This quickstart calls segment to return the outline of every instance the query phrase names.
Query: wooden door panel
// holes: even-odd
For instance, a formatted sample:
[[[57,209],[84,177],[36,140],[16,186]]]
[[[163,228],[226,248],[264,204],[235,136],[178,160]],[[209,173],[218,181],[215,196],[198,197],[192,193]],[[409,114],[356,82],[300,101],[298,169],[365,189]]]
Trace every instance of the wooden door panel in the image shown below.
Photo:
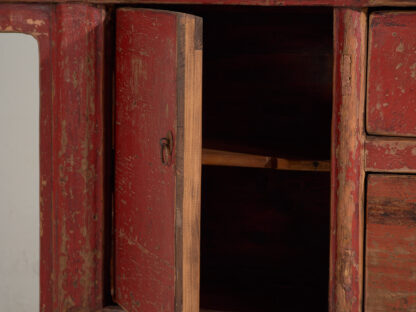
[[[115,196],[115,301],[128,311],[183,311],[196,311],[199,300],[199,217],[201,150],[201,89],[202,69],[201,20],[193,16],[171,12],[129,8],[117,10],[116,35],[116,109],[115,142],[116,157]],[[161,148],[169,143],[172,153],[169,157],[169,148]]]
[[[370,15],[369,32],[368,90],[367,97],[367,129],[370,134],[401,136],[416,136],[416,99],[415,95],[416,85],[416,38],[415,34],[416,24],[416,12],[377,12]]]
[[[366,266],[365,289],[365,311],[416,311],[416,186],[416,176],[406,175],[393,175],[369,174],[367,184],[367,213],[366,236]]]

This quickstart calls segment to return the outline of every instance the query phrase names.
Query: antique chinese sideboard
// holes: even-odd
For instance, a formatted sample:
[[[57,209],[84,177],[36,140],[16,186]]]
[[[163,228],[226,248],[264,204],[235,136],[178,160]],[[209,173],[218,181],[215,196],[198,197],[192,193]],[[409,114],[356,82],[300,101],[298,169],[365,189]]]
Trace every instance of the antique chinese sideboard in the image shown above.
[[[38,41],[40,60],[40,262],[40,311],[90,312],[95,311],[191,312],[204,311],[324,311],[337,312],[416,311],[416,10],[416,1],[388,0],[188,0],[128,1],[100,0],[89,2],[0,3],[0,31],[30,34]]]

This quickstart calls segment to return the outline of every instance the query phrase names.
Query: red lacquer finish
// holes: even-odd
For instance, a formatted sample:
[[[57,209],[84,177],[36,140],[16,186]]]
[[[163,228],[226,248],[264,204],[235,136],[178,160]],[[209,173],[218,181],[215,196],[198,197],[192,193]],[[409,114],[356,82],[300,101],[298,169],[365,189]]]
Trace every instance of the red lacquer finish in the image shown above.
[[[91,311],[102,307],[103,217],[103,91],[103,40],[104,36],[103,23],[105,14],[104,10],[80,4],[57,5],[55,12],[53,63],[53,138],[52,142],[53,164],[53,222],[54,282],[54,309],[58,311],[68,311],[72,309]]]
[[[367,129],[370,134],[401,136],[416,136],[416,99],[415,95],[416,85],[416,39],[415,35],[416,23],[416,12],[379,12],[371,14],[369,28],[368,90],[367,105]]]
[[[335,9],[334,18],[334,91],[332,130],[331,177],[331,238],[329,297],[329,311],[334,312],[356,312],[361,311],[362,301],[362,272],[363,250],[362,246],[363,230],[364,180],[364,115],[366,43],[366,11],[347,9]]]
[[[366,238],[366,260],[365,311],[385,312],[410,311],[416,311],[416,255],[415,251],[416,237],[416,217],[414,208],[416,204],[416,176],[369,174],[368,179],[367,190],[367,215]]]
[[[365,146],[366,154],[366,171],[375,172],[386,172],[409,173],[416,173],[416,140],[406,139],[375,137],[369,137],[366,142]]]
[[[147,10],[121,9],[117,11],[116,38],[116,139],[115,234],[115,301],[128,311],[174,311],[175,283],[175,193],[176,184],[175,154],[172,155],[171,163],[167,165],[161,162],[161,139],[166,137],[170,131],[176,141],[177,91],[176,87],[177,53],[177,19],[174,13]]]
[[[38,40],[40,54],[40,208],[41,224],[40,311],[94,311],[102,306],[103,194],[103,137],[102,106],[103,30],[102,26],[104,15],[103,10],[84,5],[13,5],[1,4],[0,9],[0,32],[28,33]]]

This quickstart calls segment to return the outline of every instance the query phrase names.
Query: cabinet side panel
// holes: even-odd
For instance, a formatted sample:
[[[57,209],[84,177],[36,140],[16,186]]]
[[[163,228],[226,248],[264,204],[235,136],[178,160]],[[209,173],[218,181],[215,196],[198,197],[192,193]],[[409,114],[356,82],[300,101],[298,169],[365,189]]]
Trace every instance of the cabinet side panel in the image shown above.
[[[175,201],[176,169],[175,156],[177,100],[176,84],[177,56],[177,18],[175,14],[159,11],[135,9],[118,9],[116,19],[116,73],[115,174],[115,301],[128,311],[174,311],[175,277]],[[161,138],[167,138],[170,131],[173,137],[172,157],[168,164],[162,163],[161,146]]]
[[[329,303],[331,312],[356,312],[361,311],[362,303],[363,226],[364,184],[364,109],[365,87],[366,51],[366,34],[367,16],[365,11],[349,9],[334,9],[334,78],[332,131],[331,174],[331,215]]]
[[[382,175],[370,174],[368,178],[367,193],[366,255],[365,311],[416,311],[416,255],[415,251],[416,239],[416,213],[414,208],[416,204],[416,177],[404,175]]]

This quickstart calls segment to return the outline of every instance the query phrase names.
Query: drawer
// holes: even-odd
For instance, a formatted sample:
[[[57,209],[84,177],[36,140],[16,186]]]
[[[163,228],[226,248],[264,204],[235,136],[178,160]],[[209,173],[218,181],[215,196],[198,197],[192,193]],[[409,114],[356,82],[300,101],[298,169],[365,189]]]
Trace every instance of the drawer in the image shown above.
[[[414,209],[416,202],[415,194],[416,184],[416,175],[395,175],[372,174],[368,175],[367,192],[366,244],[365,277],[365,311],[416,311],[416,255],[415,251],[416,239],[416,214]]]
[[[415,34],[416,22],[416,12],[377,12],[370,15],[369,37],[367,104],[367,130],[369,134],[399,136],[416,136],[416,98],[415,94],[416,86],[416,38]]]

